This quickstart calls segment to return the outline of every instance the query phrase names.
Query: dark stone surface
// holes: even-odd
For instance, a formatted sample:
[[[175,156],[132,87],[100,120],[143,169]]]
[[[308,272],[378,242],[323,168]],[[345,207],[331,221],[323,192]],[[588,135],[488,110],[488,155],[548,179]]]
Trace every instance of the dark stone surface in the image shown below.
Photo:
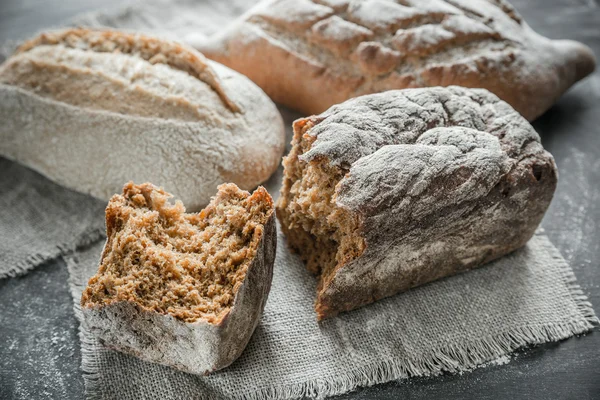
[[[67,284],[68,274],[63,261],[55,261],[42,266],[23,277],[0,281],[0,399],[35,399],[40,398],[79,399],[83,397],[77,322],[72,313],[72,303]],[[598,311],[600,304],[600,71],[580,83],[558,101],[555,106],[534,123],[546,148],[554,155],[560,172],[558,188],[553,202],[542,224],[547,233],[573,268],[580,284]],[[531,398],[540,399],[600,399],[600,332],[594,331],[588,335],[517,352],[506,365],[496,365],[478,369],[470,373],[429,378],[419,378],[363,389],[338,398],[343,399],[422,399],[426,398],[475,399]],[[591,46],[596,54],[600,56],[600,5],[597,0],[516,0],[512,2],[533,28],[546,36],[579,40]],[[0,42],[10,38],[17,38],[56,24],[79,12],[119,4],[117,0],[0,0]]]
[[[67,287],[68,271],[63,261],[60,259],[41,266],[22,277],[0,280],[0,399],[25,399],[48,398],[56,399],[81,398],[83,393],[83,379],[79,368],[81,360],[78,332],[78,323],[73,313],[73,301]]]

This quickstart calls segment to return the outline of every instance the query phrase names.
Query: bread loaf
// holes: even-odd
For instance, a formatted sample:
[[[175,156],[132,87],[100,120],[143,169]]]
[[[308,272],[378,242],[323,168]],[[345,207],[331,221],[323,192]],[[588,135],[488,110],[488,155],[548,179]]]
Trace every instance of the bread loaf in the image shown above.
[[[284,131],[282,119],[276,107],[260,89],[245,77],[205,58],[195,50],[175,43],[135,34],[80,29],[62,31],[43,34],[24,44],[0,68],[0,155],[19,161],[65,186],[107,200],[129,180],[154,182],[179,195],[193,211],[207,203],[219,184],[232,181],[244,189],[251,189],[267,179],[277,169],[284,147]]]
[[[107,239],[97,274],[92,277],[82,295],[81,304],[87,328],[107,346],[136,356],[142,359],[174,367],[191,373],[204,374],[227,366],[237,358],[246,346],[259,320],[270,289],[276,246],[276,234],[272,199],[262,186],[251,195],[232,184],[221,185],[209,206],[198,214],[186,214],[182,202],[168,203],[169,194],[150,184],[135,185],[129,182],[121,195],[115,195],[110,201],[106,210]]]
[[[501,0],[267,0],[258,4],[227,29],[197,46],[205,55],[246,75],[261,87],[274,100],[306,114],[320,113],[332,105],[360,95],[401,88],[455,85],[486,88],[510,104],[529,120],[536,118],[551,106],[560,95],[576,82],[592,72],[596,63],[591,50],[582,44],[566,40],[550,40],[535,33],[508,3]]]
[[[277,213],[290,246],[298,252],[312,272],[319,275],[316,309],[319,320],[425,283],[480,266],[524,245],[534,233],[552,198],[557,182],[557,170],[552,156],[543,149],[538,135],[530,124],[510,106],[486,90],[450,86],[392,91],[358,97],[332,107],[323,114],[298,120],[294,124],[292,150],[284,160],[284,180],[277,206]]]

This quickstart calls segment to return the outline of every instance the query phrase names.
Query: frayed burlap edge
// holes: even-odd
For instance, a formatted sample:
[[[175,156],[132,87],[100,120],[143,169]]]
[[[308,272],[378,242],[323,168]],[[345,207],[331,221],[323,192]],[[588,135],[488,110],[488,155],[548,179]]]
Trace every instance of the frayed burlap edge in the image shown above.
[[[483,364],[497,359],[518,349],[533,345],[563,340],[589,331],[599,324],[591,304],[576,281],[573,271],[547,237],[542,236],[541,244],[557,263],[558,268],[571,300],[575,303],[581,317],[580,319],[558,324],[526,325],[458,345],[440,347],[432,350],[418,358],[394,359],[385,359],[373,364],[358,366],[348,373],[334,376],[329,376],[285,386],[257,388],[240,397],[247,400],[319,398],[344,394],[362,387],[419,376],[433,376],[445,373],[456,373],[471,370]],[[81,341],[82,367],[87,398],[102,399],[101,373],[97,357],[97,342],[90,333],[86,330],[79,302],[79,297],[88,277],[82,276],[83,268],[77,268],[77,257],[68,257],[66,260],[70,275],[69,287],[74,298],[74,311],[80,323],[79,336]],[[205,398],[215,398],[212,393]]]
[[[48,251],[32,254],[21,261],[0,272],[0,279],[14,277],[23,275],[40,265],[48,261],[55,259],[60,256],[70,253],[78,247],[92,245],[105,237],[104,226],[100,227],[90,228],[77,237],[70,241],[58,244]]]

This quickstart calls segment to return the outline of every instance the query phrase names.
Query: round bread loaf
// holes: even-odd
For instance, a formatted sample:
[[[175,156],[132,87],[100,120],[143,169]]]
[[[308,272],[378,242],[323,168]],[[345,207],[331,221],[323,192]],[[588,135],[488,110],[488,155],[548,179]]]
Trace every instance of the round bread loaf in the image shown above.
[[[107,346],[136,356],[144,360],[171,366],[190,373],[203,374],[228,366],[242,353],[258,323],[266,302],[271,284],[276,247],[275,217],[272,198],[262,186],[251,195],[232,184],[221,185],[217,194],[201,213],[187,214],[181,202],[168,203],[169,194],[150,184],[135,185],[130,183],[123,188],[123,194],[113,196],[106,210],[107,239],[97,274],[90,279],[80,299],[86,327]]]
[[[0,155],[21,162],[64,186],[107,200],[128,181],[151,181],[178,195],[192,211],[207,203],[219,184],[232,181],[243,189],[251,189],[267,179],[278,167],[284,148],[284,126],[277,108],[258,87],[245,77],[215,62],[208,61],[197,51],[179,44],[135,34],[80,29],[62,31],[43,34],[24,44],[0,68]]]
[[[552,156],[543,149],[538,135],[530,124],[509,105],[488,91],[451,86],[393,91],[359,97],[334,106],[321,115],[295,121],[292,150],[284,160],[284,181],[277,207],[278,216],[289,243],[306,261],[309,269],[320,277],[316,305],[318,318],[331,316],[443,277],[480,266],[524,245],[534,233],[552,198],[557,182],[557,170]]]

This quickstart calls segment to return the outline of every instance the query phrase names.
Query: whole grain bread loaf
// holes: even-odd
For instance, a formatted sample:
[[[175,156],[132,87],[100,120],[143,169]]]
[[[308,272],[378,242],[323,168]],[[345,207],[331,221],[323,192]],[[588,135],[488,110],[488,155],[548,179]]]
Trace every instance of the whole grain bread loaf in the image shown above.
[[[290,246],[298,252],[312,272],[319,275],[316,309],[319,319],[332,316],[425,283],[480,266],[524,245],[534,233],[552,198],[557,182],[557,170],[552,156],[543,149],[538,135],[530,124],[508,104],[486,90],[451,86],[390,91],[358,97],[332,107],[323,114],[298,120],[294,124],[292,150],[284,160],[284,180],[277,206],[277,213]]]
[[[272,198],[261,186],[251,195],[232,184],[221,185],[217,194],[201,213],[187,214],[181,201],[170,204],[168,193],[150,184],[135,185],[130,183],[123,188],[123,194],[113,196],[106,209],[107,238],[97,274],[92,277],[82,295],[81,304],[86,327],[107,346],[136,356],[142,359],[174,367],[194,374],[203,374],[226,367],[238,357],[246,346],[260,318],[270,289],[276,246],[276,230]]]
[[[551,106],[560,95],[576,82],[592,72],[596,64],[590,48],[579,43],[566,40],[550,40],[535,33],[509,4],[502,0],[267,0],[261,2],[224,31],[199,44],[198,48],[207,56],[244,74],[254,81],[274,100],[306,114],[320,113],[332,105],[360,95],[401,88],[455,85],[486,88],[510,104],[529,120],[536,118]]]
[[[171,42],[136,34],[80,29],[70,29],[41,35],[24,44],[0,68],[0,155],[19,161],[65,186],[107,200],[129,180],[154,182],[178,194],[192,211],[206,205],[218,184],[232,181],[244,189],[251,189],[267,179],[278,167],[284,148],[284,128],[280,114],[270,99],[247,78],[217,63],[208,60],[194,49]]]

